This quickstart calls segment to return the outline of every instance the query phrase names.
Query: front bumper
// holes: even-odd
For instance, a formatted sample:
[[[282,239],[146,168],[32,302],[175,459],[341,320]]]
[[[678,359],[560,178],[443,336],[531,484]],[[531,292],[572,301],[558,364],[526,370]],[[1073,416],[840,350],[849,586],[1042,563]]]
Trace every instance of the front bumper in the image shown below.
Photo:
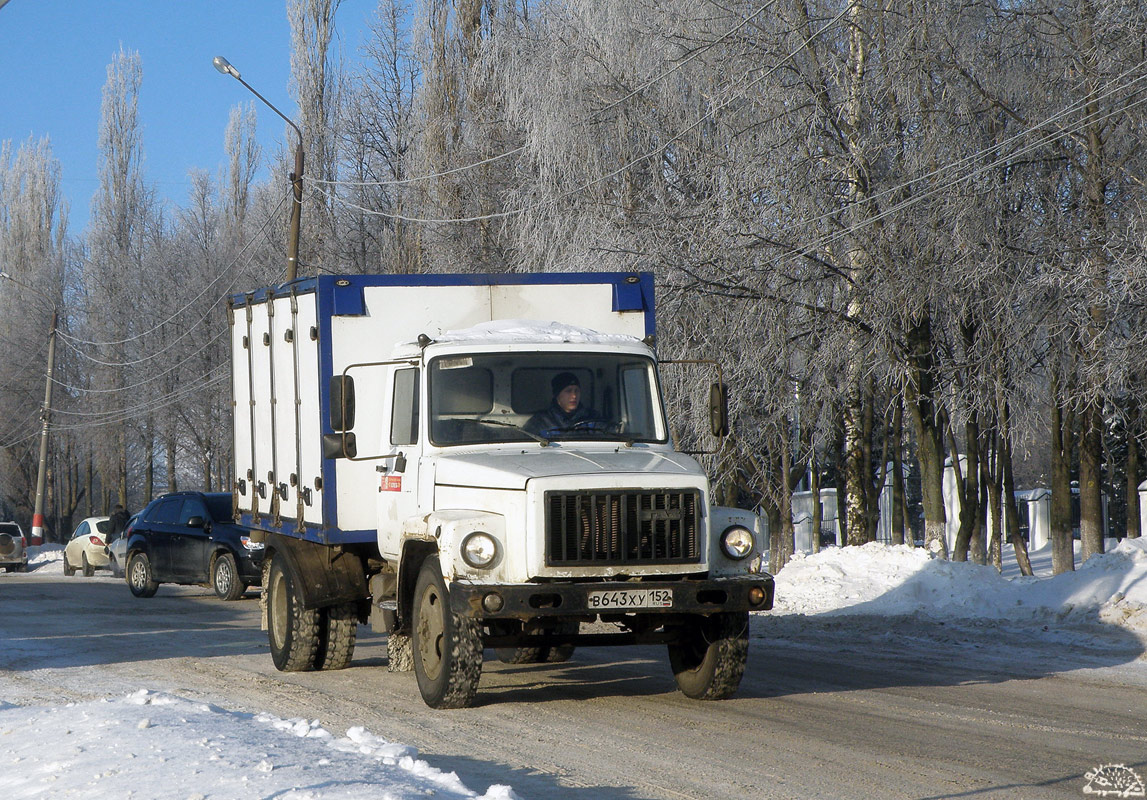
[[[706,614],[721,612],[755,611],[770,610],[773,604],[774,582],[773,576],[764,573],[736,577],[696,580],[691,579],[631,582],[627,581],[496,585],[456,581],[450,585],[451,611],[465,617],[488,619],[535,619],[541,617],[606,617],[629,614],[653,615]],[[634,590],[667,589],[673,592],[672,607],[638,608],[604,611],[589,607],[589,592]],[[492,613],[482,601],[490,594],[497,594],[502,600],[501,608]],[[761,602],[755,604],[750,600],[751,594],[761,597]]]

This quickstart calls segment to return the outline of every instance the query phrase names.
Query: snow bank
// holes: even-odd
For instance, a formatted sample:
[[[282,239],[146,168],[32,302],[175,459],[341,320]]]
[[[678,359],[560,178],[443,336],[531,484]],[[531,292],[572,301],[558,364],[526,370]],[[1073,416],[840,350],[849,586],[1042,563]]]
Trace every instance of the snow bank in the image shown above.
[[[777,575],[776,614],[886,615],[891,616],[913,615],[935,620],[974,619],[1025,621],[1065,620],[1120,625],[1147,639],[1147,538],[1125,539],[1106,554],[1093,556],[1072,572],[1052,577],[1003,577],[992,567],[932,559],[922,548],[870,544],[859,547],[830,548],[814,555],[797,555]]]
[[[415,749],[381,739],[362,728],[351,728],[346,738],[337,738],[313,721],[231,712],[166,694],[143,690],[125,697],[57,707],[17,707],[0,702],[0,739],[6,767],[0,771],[0,796],[11,798],[81,796],[104,797],[142,797],[154,800],[185,800],[209,797],[274,797],[286,800],[409,800],[431,796],[448,800],[480,797],[452,773],[445,773],[418,759]],[[485,800],[517,800],[509,786],[494,785],[481,797]]]

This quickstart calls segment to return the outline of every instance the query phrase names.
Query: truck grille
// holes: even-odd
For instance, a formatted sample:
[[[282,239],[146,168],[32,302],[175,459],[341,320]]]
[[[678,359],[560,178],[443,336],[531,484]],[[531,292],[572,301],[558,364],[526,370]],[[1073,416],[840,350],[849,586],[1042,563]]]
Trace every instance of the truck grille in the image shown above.
[[[701,561],[699,545],[699,492],[695,490],[667,491],[622,491],[614,492],[545,492],[547,566],[689,563]]]

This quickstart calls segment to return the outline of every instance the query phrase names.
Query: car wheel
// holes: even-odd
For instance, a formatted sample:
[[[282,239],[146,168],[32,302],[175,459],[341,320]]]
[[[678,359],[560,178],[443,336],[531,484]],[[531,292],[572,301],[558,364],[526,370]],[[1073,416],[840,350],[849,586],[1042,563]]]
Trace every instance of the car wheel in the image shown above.
[[[212,567],[212,587],[218,597],[226,601],[233,601],[242,597],[246,588],[245,584],[239,579],[238,570],[234,556],[230,553],[222,553],[216,557]]]
[[[64,575],[69,577],[74,575],[76,571],[76,568],[70,565],[67,558],[66,551],[63,556],[63,567]]]
[[[131,593],[135,596],[141,598],[148,598],[155,595],[159,584],[154,580],[150,562],[146,554],[142,552],[136,552],[129,557],[127,572],[127,580]]]
[[[86,552],[81,554],[82,573],[84,577],[92,577],[94,574],[94,567],[92,567],[88,560]]]
[[[688,697],[704,700],[726,699],[736,692],[745,669],[748,650],[748,612],[722,612],[706,617],[696,617],[686,623],[677,642],[668,645],[669,660],[679,688]]]
[[[124,571],[120,566],[114,555],[109,555],[109,566],[114,578],[124,578]]]
[[[420,693],[428,706],[439,709],[468,707],[476,694],[482,667],[482,636],[477,620],[457,615],[450,610],[448,592],[437,557],[429,557],[422,563],[415,589],[412,644],[414,656],[414,669]]]
[[[267,609],[268,635],[273,662],[278,670],[286,672],[310,671],[315,668],[319,644],[319,611],[306,606],[281,555],[272,557],[265,588]]]

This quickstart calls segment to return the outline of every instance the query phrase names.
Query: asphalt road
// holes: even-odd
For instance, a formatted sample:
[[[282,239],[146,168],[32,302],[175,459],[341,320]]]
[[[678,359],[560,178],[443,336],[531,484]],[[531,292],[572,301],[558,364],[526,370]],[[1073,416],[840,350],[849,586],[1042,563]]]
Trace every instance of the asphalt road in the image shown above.
[[[424,759],[481,792],[491,783],[509,783],[523,799],[782,798],[1081,798],[1088,770],[1123,763],[1147,777],[1147,660],[1141,643],[1117,630],[1029,632],[1016,628],[942,625],[878,618],[820,621],[759,615],[753,621],[749,671],[736,698],[714,703],[690,701],[676,691],[663,648],[583,648],[566,665],[510,666],[487,655],[476,708],[432,712],[422,703],[412,674],[387,673],[385,639],[362,628],[352,667],[338,672],[289,674],[275,672],[259,622],[257,595],[225,604],[204,588],[163,586],[154,599],[134,599],[121,580],[12,574],[0,577],[0,699],[23,705],[47,705],[112,696],[143,688],[170,692],[236,710],[315,719],[335,734],[357,724],[384,738],[417,747]]]

